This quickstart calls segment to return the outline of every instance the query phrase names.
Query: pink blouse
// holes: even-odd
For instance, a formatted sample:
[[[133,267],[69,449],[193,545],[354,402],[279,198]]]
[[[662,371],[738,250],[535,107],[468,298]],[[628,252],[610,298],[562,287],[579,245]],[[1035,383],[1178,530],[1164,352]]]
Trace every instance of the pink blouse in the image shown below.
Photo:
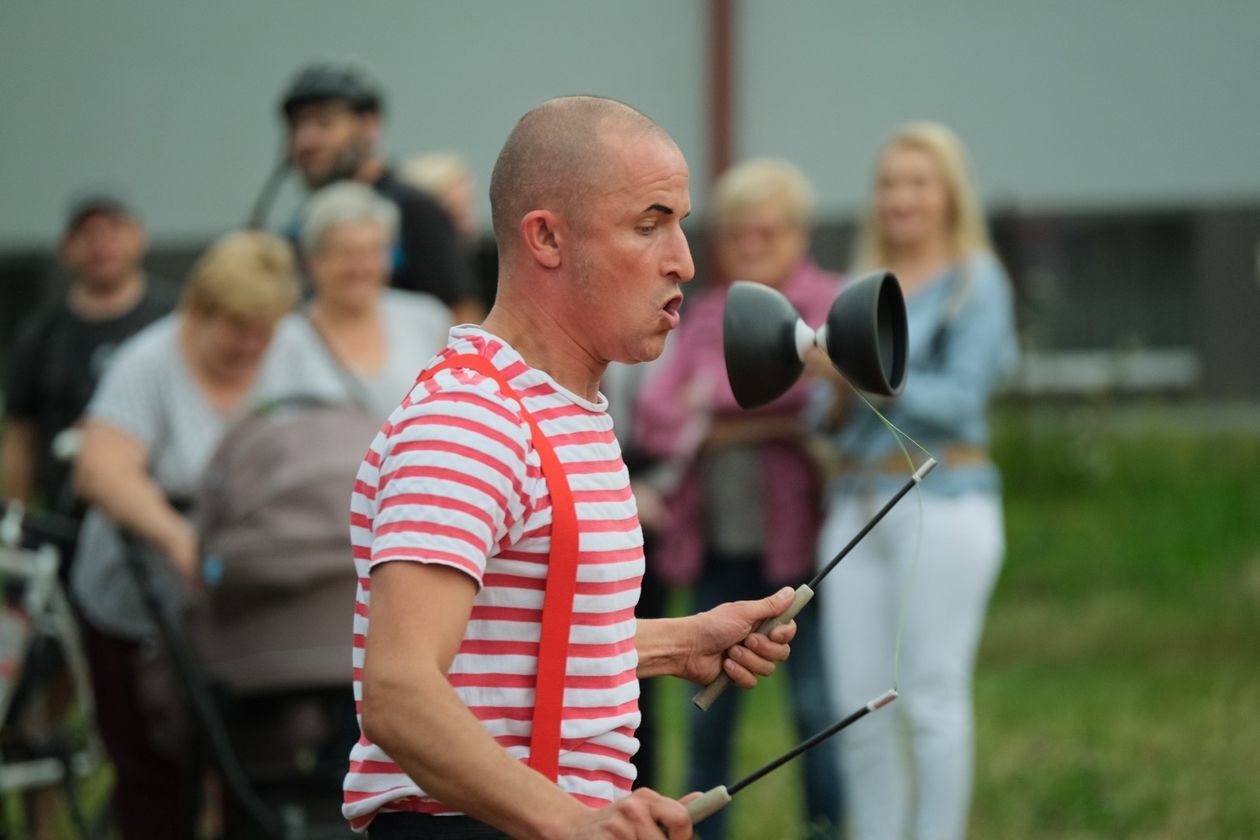
[[[689,585],[698,577],[706,555],[703,521],[704,496],[699,448],[711,420],[739,417],[768,417],[799,418],[808,401],[810,388],[804,377],[780,398],[752,412],[739,408],[726,377],[722,332],[727,283],[702,290],[686,308],[679,328],[660,367],[652,373],[637,397],[634,429],[638,446],[649,456],[686,461],[684,477],[667,499],[670,517],[657,550],[647,559],[663,579],[674,585]],[[762,559],[764,576],[771,585],[804,582],[812,568],[821,512],[821,476],[801,444],[784,441],[759,444],[759,481],[746,491],[762,494],[761,507],[765,514],[766,550]],[[805,260],[780,288],[811,327],[820,326],[840,289],[840,278]]]

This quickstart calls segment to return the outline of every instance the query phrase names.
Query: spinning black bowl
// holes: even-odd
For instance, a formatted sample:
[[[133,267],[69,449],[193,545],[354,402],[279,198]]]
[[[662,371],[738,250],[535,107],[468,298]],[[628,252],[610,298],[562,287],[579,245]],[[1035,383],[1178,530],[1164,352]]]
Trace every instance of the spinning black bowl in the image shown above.
[[[838,371],[857,388],[877,395],[894,396],[900,392],[905,382],[908,333],[904,299],[897,279],[889,271],[876,271],[847,284],[831,306],[824,326],[816,331],[807,326],[791,303],[779,291],[764,285],[742,281],[732,284],[725,304],[723,345],[728,377],[738,404],[747,409],[762,406],[788,391],[803,371],[805,354],[814,346],[822,347]]]

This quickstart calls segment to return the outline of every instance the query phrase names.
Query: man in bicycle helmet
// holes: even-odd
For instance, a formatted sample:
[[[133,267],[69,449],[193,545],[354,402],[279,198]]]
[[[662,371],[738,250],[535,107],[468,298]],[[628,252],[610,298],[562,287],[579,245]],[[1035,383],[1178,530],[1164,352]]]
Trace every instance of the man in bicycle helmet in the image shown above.
[[[364,67],[354,61],[320,61],[299,69],[282,95],[279,107],[286,131],[286,147],[289,160],[311,191],[340,180],[354,180],[368,185],[397,205],[400,215],[399,235],[394,247],[391,285],[399,289],[431,293],[452,309],[456,322],[479,321],[483,313],[459,247],[458,237],[451,220],[435,201],[397,178],[382,150],[384,102],[383,89]]]

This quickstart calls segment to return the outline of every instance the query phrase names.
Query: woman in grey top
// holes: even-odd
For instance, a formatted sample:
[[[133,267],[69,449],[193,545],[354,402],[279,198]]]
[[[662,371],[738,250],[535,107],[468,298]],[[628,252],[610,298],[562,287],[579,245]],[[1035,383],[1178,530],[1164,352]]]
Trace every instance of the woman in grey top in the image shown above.
[[[310,199],[304,213],[300,242],[304,264],[316,290],[299,331],[313,363],[322,367],[326,377],[339,383],[345,397],[383,419],[397,407],[428,360],[445,346],[452,319],[450,310],[432,295],[389,289],[391,245],[397,233],[398,213],[395,205],[361,183],[345,181],[323,188]]]
[[[176,756],[153,746],[151,716],[140,687],[145,674],[141,657],[156,632],[123,561],[122,529],[131,532],[145,548],[149,577],[172,613],[183,603],[198,574],[196,534],[178,509],[178,501],[189,497],[229,423],[260,400],[318,388],[281,321],[298,300],[299,290],[291,248],[280,239],[258,231],[228,234],[213,245],[191,270],[178,312],[152,324],[120,348],[88,408],[83,447],[76,464],[76,489],[91,507],[84,523],[71,583],[82,612],[100,730],[115,767],[118,815],[124,839],[179,836],[178,809],[181,782],[192,784]]]
[[[821,605],[834,682],[832,694],[847,712],[890,686],[902,592],[909,596],[899,678],[902,699],[888,715],[878,715],[846,732],[842,755],[855,838],[960,838],[966,834],[972,772],[973,732],[971,691],[975,655],[987,602],[1005,551],[998,474],[988,455],[987,405],[994,389],[1017,362],[1010,284],[993,253],[959,139],[943,125],[919,123],[902,127],[885,146],[878,163],[873,204],[858,247],[857,272],[885,266],[897,275],[906,294],[910,335],[909,368],[904,394],[882,407],[890,420],[929,449],[942,464],[922,483],[922,508],[912,499],[896,508],[837,568],[839,578]],[[820,564],[828,561],[904,481],[909,467],[889,431],[868,408],[844,399],[830,413],[844,469],[831,485],[819,547]],[[903,730],[910,738],[908,751],[898,739]]]

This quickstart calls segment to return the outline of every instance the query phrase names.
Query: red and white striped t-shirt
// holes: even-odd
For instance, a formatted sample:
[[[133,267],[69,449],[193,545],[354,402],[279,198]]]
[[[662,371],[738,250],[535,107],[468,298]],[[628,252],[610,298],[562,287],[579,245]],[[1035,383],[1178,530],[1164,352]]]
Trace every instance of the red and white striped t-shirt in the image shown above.
[[[517,401],[502,394],[494,381],[468,370],[446,370],[415,386],[372,443],[359,472],[352,500],[351,533],[359,582],[354,623],[354,694],[361,703],[363,651],[370,620],[370,571],[378,562],[403,561],[444,564],[465,572],[480,584],[466,633],[448,675],[456,691],[500,745],[522,761],[528,758],[541,612],[550,543],[550,495]],[[456,327],[447,348],[429,364],[432,368],[453,354],[474,353],[488,358],[504,375],[549,440],[568,477],[578,518],[580,553],[564,695],[558,785],[586,804],[599,808],[628,794],[636,772],[629,760],[639,746],[634,734],[639,722],[635,612],[643,570],[643,541],[629,479],[603,398],[593,403],[563,389],[544,372],[531,368],[502,340],[474,327]],[[361,831],[379,809],[444,814],[455,811],[428,797],[382,750],[362,736],[351,753],[342,813]]]

